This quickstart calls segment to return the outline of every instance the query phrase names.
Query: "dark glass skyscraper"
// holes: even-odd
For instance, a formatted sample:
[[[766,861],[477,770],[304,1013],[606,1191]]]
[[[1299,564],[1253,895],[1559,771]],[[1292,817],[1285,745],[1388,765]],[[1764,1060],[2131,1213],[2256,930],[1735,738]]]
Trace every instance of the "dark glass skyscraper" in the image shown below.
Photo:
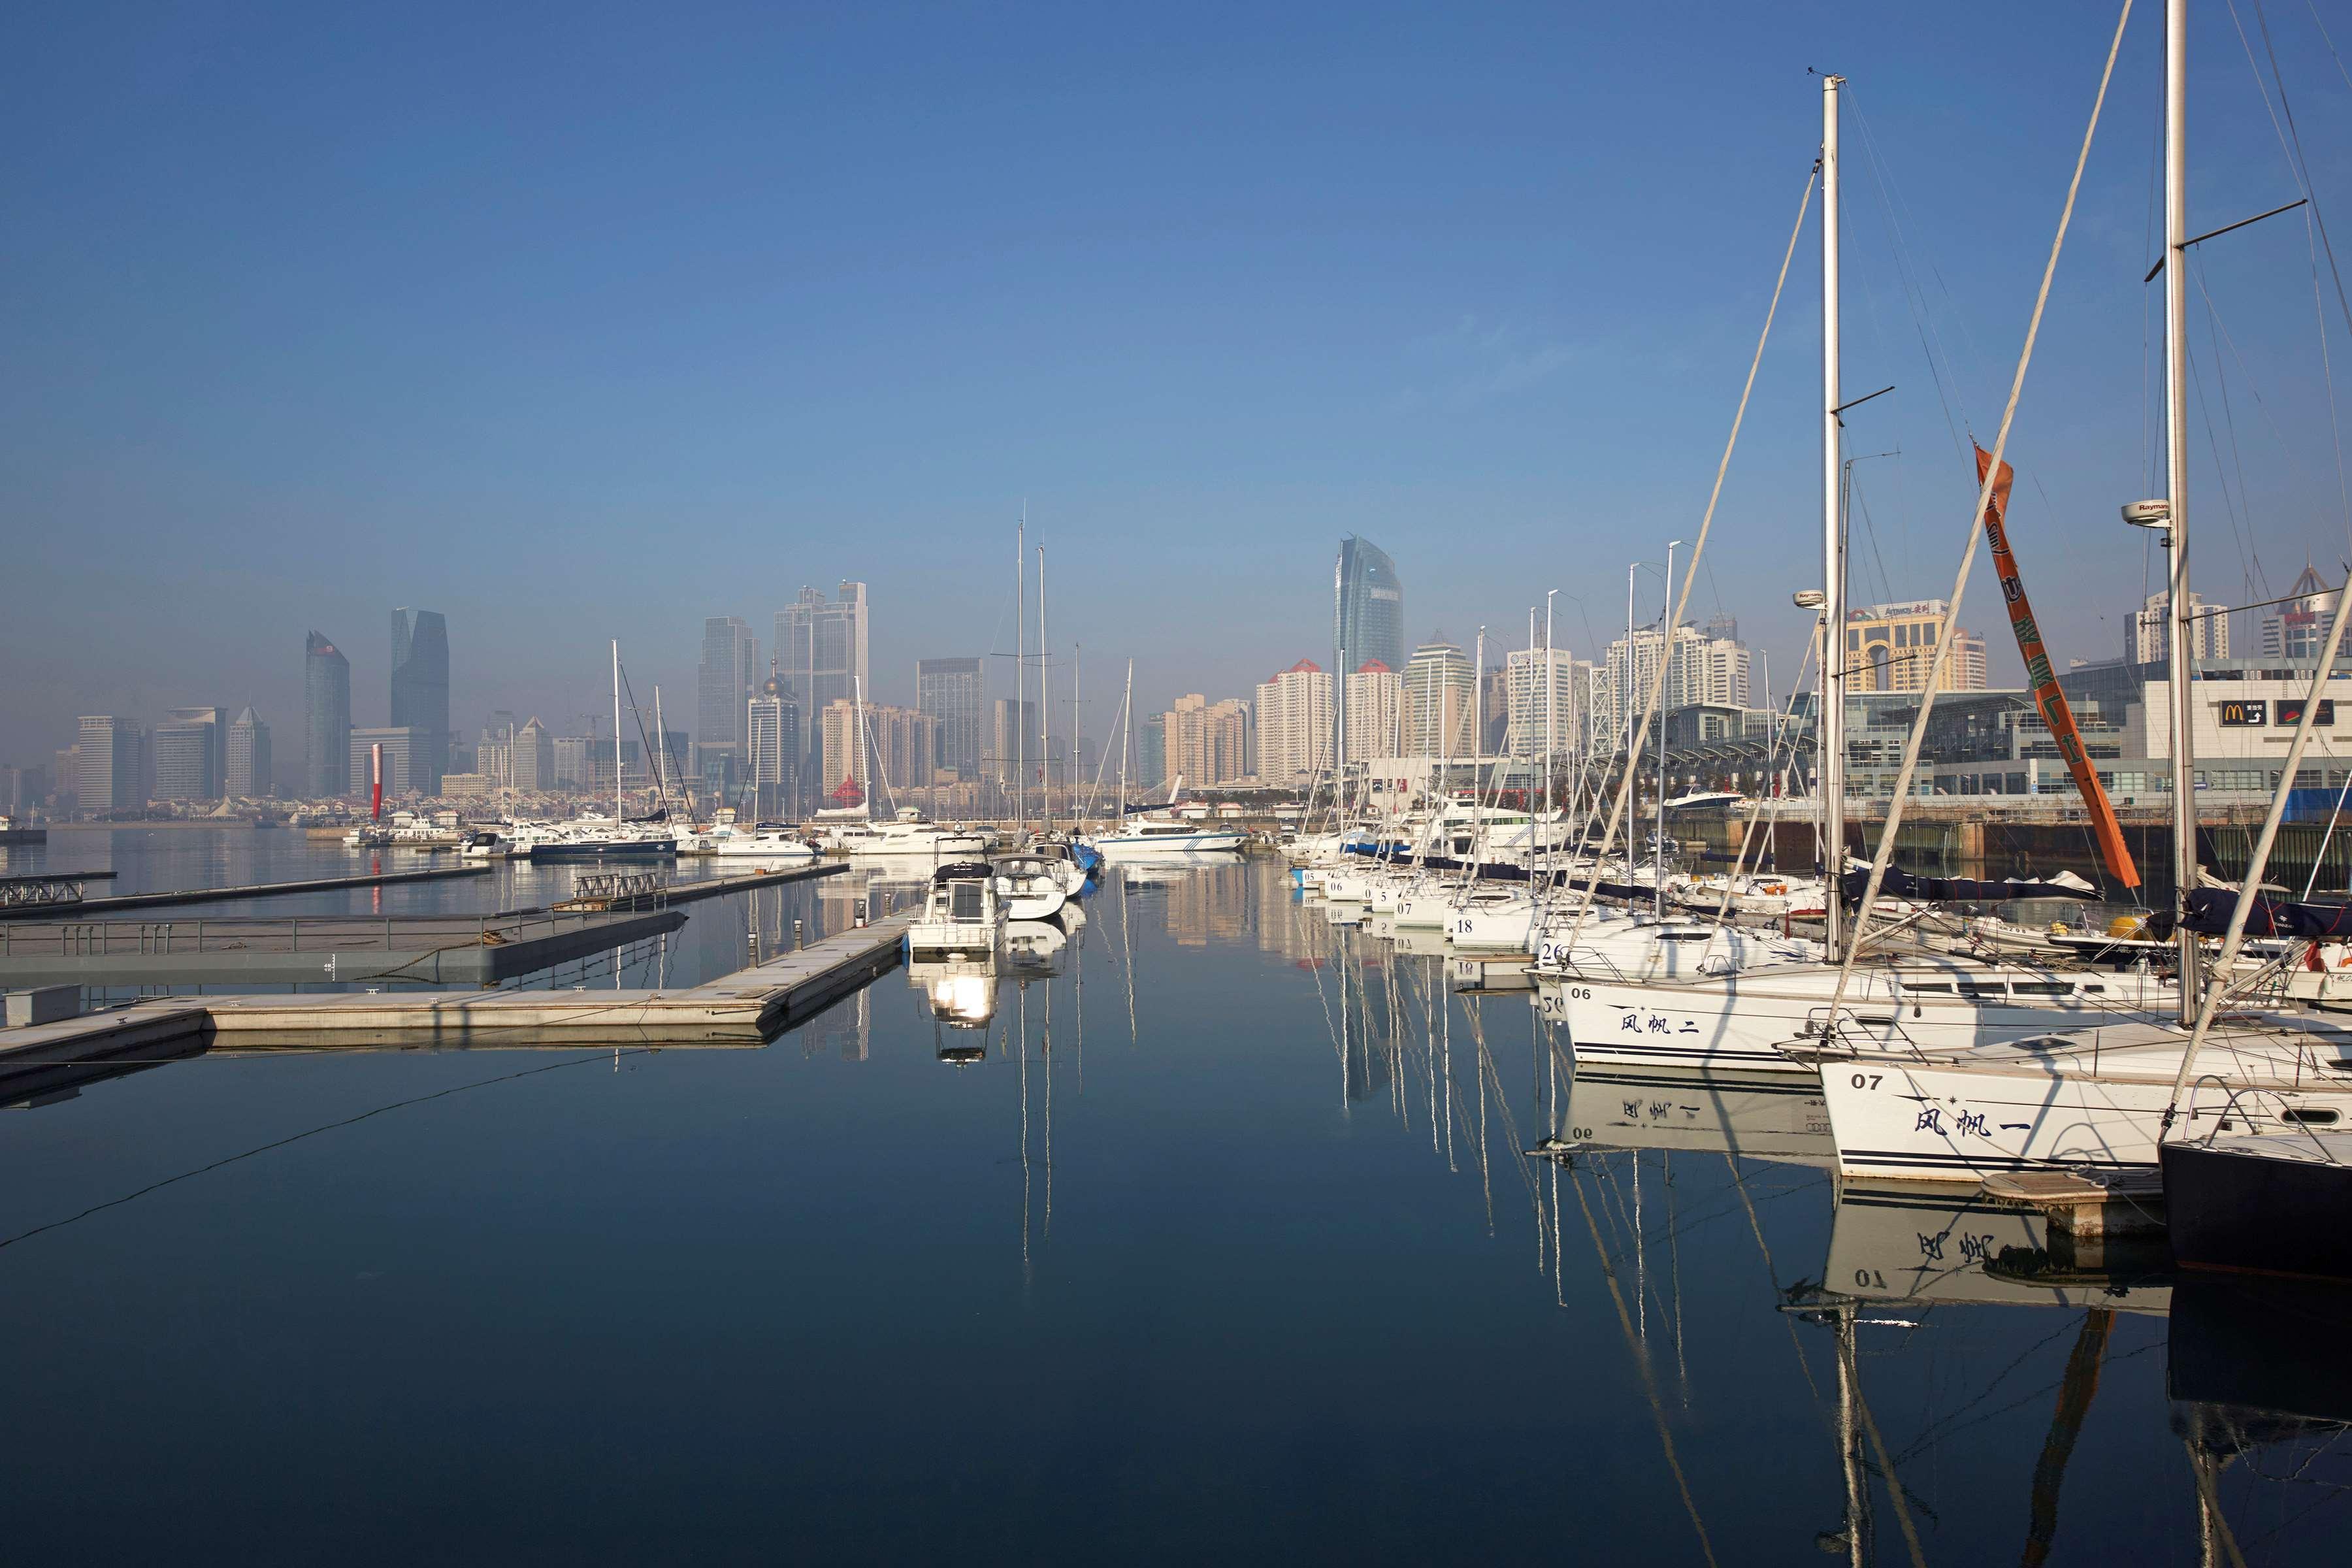
[[[1402,669],[1407,661],[1402,586],[1391,556],[1367,542],[1350,535],[1342,541],[1339,556],[1335,601],[1334,650],[1344,676],[1375,658],[1392,669]]]
[[[351,724],[351,673],[348,660],[331,642],[314,630],[307,634],[305,679],[306,799],[341,798],[350,792],[348,747]]]
[[[392,612],[390,696],[391,726],[421,731],[411,758],[412,784],[421,794],[438,794],[449,736],[449,652],[445,616],[437,612],[402,609]]]
[[[758,684],[758,641],[743,620],[734,616],[706,618],[698,669],[697,724],[693,736],[698,759],[730,754],[740,759],[746,740],[747,705]]]

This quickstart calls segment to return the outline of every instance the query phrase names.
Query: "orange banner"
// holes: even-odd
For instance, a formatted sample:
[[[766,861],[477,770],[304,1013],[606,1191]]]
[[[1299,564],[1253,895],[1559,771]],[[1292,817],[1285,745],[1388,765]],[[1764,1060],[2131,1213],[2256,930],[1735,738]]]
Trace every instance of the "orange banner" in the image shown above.
[[[2069,704],[2054,675],[2034,618],[2002,519],[2014,475],[2011,465],[2001,463],[1983,519],[1998,576],[2037,707],[2090,813],[2093,829],[2107,868],[2127,889],[2137,889],[2141,881],[2113,808],[2084,751]],[[1978,480],[1980,487],[1992,458],[1979,447],[1976,448]]]

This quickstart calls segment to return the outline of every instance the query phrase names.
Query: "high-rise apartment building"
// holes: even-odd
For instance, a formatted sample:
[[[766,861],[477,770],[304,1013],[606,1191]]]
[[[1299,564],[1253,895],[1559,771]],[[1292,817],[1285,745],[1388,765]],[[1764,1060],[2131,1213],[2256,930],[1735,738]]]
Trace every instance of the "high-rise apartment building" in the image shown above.
[[[1403,742],[1404,755],[1470,757],[1473,752],[1476,668],[1462,648],[1448,642],[1435,641],[1421,645],[1402,671]]]
[[[513,788],[519,792],[551,792],[556,785],[557,768],[553,741],[543,724],[535,714],[516,733],[509,759]]]
[[[1268,787],[1304,787],[1328,767],[1335,735],[1334,678],[1311,660],[1303,659],[1256,688],[1257,777]]]
[[[1181,696],[1162,719],[1169,777],[1181,776],[1193,787],[1215,787],[1250,778],[1255,763],[1252,718],[1248,705],[1238,699],[1227,699],[1211,705],[1202,694]]]
[[[1404,617],[1402,584],[1391,558],[1368,542],[1350,535],[1341,541],[1336,572],[1334,649],[1341,668],[1355,669],[1375,659],[1394,670],[1405,662]]]
[[[227,715],[216,707],[175,708],[152,730],[149,742],[153,776],[152,799],[192,802],[215,800],[221,797],[226,769]]]
[[[1344,685],[1346,761],[1354,763],[1397,754],[1400,745],[1403,710],[1402,674],[1377,659],[1365,663],[1347,675]]]
[[[2328,623],[2336,606],[2337,591],[2330,589],[2308,563],[2289,590],[2289,597],[2260,621],[2261,656],[2285,661],[2315,661],[2325,644]]]
[[[1587,718],[1585,704],[1592,665],[1573,658],[1566,648],[1513,650],[1507,655],[1503,672],[1506,715],[1503,751],[1515,759],[1526,760],[1538,757],[1549,748],[1556,758],[1570,755],[1580,744]]]
[[[114,715],[87,715],[79,717],[78,746],[77,809],[85,816],[139,809],[146,804],[144,739],[139,725],[127,718]]]
[[[780,820],[801,813],[800,772],[804,752],[802,738],[800,709],[789,684],[772,672],[747,705],[746,743],[743,756],[745,785],[751,792],[753,809],[759,820]]]
[[[969,781],[980,778],[982,741],[982,663],[978,658],[920,658],[917,665],[917,707],[937,720],[940,752],[935,766],[953,772],[959,780]]]
[[[821,711],[816,751],[819,760],[816,804],[822,808],[835,808],[872,801],[865,752],[857,729],[856,705],[847,700],[837,700]]]
[[[1914,691],[1925,689],[1937,640],[1949,616],[1948,602],[1937,599],[1867,606],[1849,612],[1844,631],[1845,666],[1851,691]],[[1957,632],[1940,690],[1983,690],[1987,686],[1986,651],[1982,637],[1963,628]]]
[[[438,612],[401,608],[391,613],[390,728],[415,730],[423,738],[414,746],[411,778],[417,794],[437,795],[449,747],[449,650],[445,616]]]
[[[1751,663],[1749,649],[1733,640],[1708,637],[1696,628],[1685,626],[1676,627],[1658,704],[1661,715],[1696,704],[1744,709],[1748,707]],[[1630,643],[1622,637],[1611,643],[1601,678],[1601,711],[1595,718],[1605,751],[1622,745],[1629,710],[1637,720],[1648,700],[1664,642],[1656,626],[1638,629]]]
[[[225,791],[230,799],[263,799],[275,793],[270,729],[249,705],[242,710],[228,728],[226,759]]]
[[[740,756],[746,739],[747,703],[757,692],[761,679],[756,636],[740,616],[706,618],[698,672],[698,705],[694,736],[698,772],[703,771],[703,759],[721,755]]]
[[[552,787],[556,789],[582,789],[587,786],[592,777],[590,759],[591,738],[586,735],[554,736],[550,745],[553,773]]]
[[[2138,665],[2161,665],[2168,663],[2168,616],[2170,597],[2168,590],[2161,590],[2147,597],[2143,606],[2131,614],[2126,626],[2126,661]],[[2200,659],[2230,658],[2229,612],[2213,606],[2193,592],[2189,595],[2191,657]],[[2265,652],[2275,655],[2276,650],[2269,646],[2272,641],[2285,642],[2284,622],[2276,630],[2275,640],[2270,621],[2265,620]],[[2324,638],[2324,625],[2318,639],[2311,644],[2311,657],[2315,658]]]
[[[319,800],[344,797],[350,793],[351,671],[348,660],[329,639],[312,629],[307,636],[305,670],[305,799]]]
[[[824,714],[835,701],[872,700],[867,657],[868,629],[866,589],[863,583],[842,581],[835,598],[828,600],[816,588],[804,586],[796,599],[774,616],[776,658],[782,678],[793,686],[805,712]],[[808,740],[804,770],[822,774],[831,771],[823,764],[821,725],[816,725]],[[839,779],[823,780],[823,789],[829,792],[840,783]]]

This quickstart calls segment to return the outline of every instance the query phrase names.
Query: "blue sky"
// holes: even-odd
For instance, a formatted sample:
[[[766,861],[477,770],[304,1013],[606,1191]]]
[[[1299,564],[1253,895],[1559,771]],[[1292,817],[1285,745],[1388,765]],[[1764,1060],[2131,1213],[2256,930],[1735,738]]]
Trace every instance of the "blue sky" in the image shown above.
[[[0,760],[44,758],[79,712],[254,701],[297,749],[302,633],[317,626],[353,656],[357,721],[382,721],[387,610],[424,605],[449,615],[459,727],[499,707],[565,716],[603,703],[604,638],[683,704],[703,616],[740,613],[759,629],[803,583],[869,582],[877,697],[910,700],[917,657],[1011,649],[1012,527],[1023,502],[1051,558],[1056,650],[1084,643],[1090,731],[1109,727],[1116,669],[1134,657],[1139,705],[1238,692],[1304,655],[1328,659],[1329,559],[1341,532],[1360,531],[1398,558],[1412,634],[1517,640],[1544,588],[1563,590],[1561,638],[1583,652],[1622,620],[1624,562],[1693,535],[1819,134],[1818,65],[1849,76],[1847,392],[1898,386],[1853,419],[1861,475],[1854,596],[1928,596],[1949,583],[1972,493],[1955,428],[1991,436],[2115,14],[2108,7],[1729,5],[1666,7],[55,7],[20,19],[0,73],[0,180],[11,222],[0,281],[0,471],[9,614],[0,624]],[[2105,658],[2154,570],[2114,509],[2152,487],[2144,384],[2161,6],[2136,12],[2016,432],[2016,539],[2054,655]],[[2200,588],[2229,603],[2283,591],[2307,554],[2332,574],[2349,553],[2315,321],[2327,318],[2340,382],[2352,354],[2331,281],[2315,312],[2311,240],[2298,214],[2207,247],[2192,319],[2204,394],[2192,422]],[[1784,686],[1804,636],[1788,593],[1816,579],[1818,282],[1808,225],[1694,605],[1732,610]],[[2298,194],[2228,5],[2194,18],[2192,223],[2207,228]],[[2352,85],[2302,0],[2264,0],[2321,205],[2352,265]],[[2013,682],[2014,652],[1984,575],[1968,614]],[[2255,58],[2265,58],[2252,0],[2237,4]]]

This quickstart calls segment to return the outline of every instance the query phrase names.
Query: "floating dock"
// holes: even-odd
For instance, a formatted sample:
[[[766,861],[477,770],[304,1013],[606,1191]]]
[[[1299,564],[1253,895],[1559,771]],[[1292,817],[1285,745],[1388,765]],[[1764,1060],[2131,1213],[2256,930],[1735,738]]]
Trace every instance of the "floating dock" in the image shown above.
[[[493,984],[663,934],[685,924],[685,913],[665,909],[635,913],[533,911],[477,916],[389,916],[239,917],[136,921],[53,920],[0,923],[0,987],[73,984],[97,988],[193,985],[345,984]]]
[[[71,905],[78,913],[96,915],[135,909],[248,900],[349,889],[489,875],[492,868],[485,865],[368,874],[217,889],[145,892],[82,900]],[[37,919],[56,906],[0,909],[0,919]],[[48,874],[44,880],[68,881],[113,877],[113,872],[59,872]]]
[[[750,1047],[761,1045],[897,966],[909,914],[855,928],[704,985],[669,990],[526,990],[163,997],[46,1025],[0,1030],[0,1104],[23,1102],[14,1088],[17,1072],[76,1063],[100,1077],[99,1065],[167,1059],[201,1051],[541,1047],[621,1042]]]

